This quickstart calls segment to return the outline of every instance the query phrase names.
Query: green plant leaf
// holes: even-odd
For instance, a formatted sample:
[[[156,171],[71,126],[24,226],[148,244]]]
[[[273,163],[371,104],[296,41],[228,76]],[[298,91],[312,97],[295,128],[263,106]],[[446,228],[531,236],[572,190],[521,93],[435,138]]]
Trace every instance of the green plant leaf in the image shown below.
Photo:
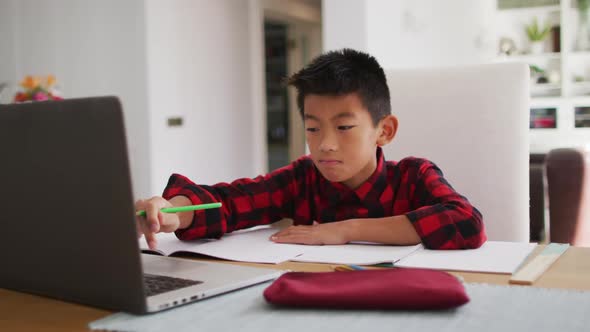
[[[545,24],[543,28],[540,28],[537,18],[538,17],[533,17],[533,21],[530,25],[526,25],[525,28],[526,34],[530,41],[541,41],[545,39],[548,35],[551,30],[551,26],[549,24]]]

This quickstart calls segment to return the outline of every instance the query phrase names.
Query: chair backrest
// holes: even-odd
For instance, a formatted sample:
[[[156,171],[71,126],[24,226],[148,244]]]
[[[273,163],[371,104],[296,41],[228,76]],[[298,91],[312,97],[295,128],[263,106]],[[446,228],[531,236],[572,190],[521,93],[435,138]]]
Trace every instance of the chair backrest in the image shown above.
[[[392,160],[399,160],[407,156],[426,157],[440,167],[449,183],[460,193],[465,196],[483,213],[487,236],[491,240],[529,242],[529,141],[528,137],[529,123],[529,68],[523,63],[500,63],[459,67],[401,70],[392,70],[387,73],[392,102],[392,112],[398,117],[400,125],[395,140],[383,148],[386,158]]]
[[[547,239],[547,229],[546,224],[548,220],[545,215],[547,210],[546,207],[546,194],[545,163],[546,153],[530,153],[529,172],[529,180],[530,204],[529,208],[530,214],[530,240],[533,242],[539,242]]]
[[[546,175],[549,206],[549,238],[550,242],[567,243],[578,246],[590,246],[590,151],[583,148],[560,148],[549,151],[546,158]]]

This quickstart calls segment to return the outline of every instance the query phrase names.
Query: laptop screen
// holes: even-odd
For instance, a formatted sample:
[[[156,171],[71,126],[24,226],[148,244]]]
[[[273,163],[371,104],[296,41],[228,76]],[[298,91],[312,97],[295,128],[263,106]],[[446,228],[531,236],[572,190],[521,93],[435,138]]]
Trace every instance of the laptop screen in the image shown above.
[[[116,97],[89,98],[8,105],[0,105],[0,153],[3,157],[0,163],[0,200],[3,212],[3,235],[0,241],[0,259],[3,263],[0,279],[0,287],[44,294],[80,302],[101,303],[106,307],[113,303],[137,307],[145,306],[142,283],[142,271],[136,235],[132,192],[124,126],[121,105]]]

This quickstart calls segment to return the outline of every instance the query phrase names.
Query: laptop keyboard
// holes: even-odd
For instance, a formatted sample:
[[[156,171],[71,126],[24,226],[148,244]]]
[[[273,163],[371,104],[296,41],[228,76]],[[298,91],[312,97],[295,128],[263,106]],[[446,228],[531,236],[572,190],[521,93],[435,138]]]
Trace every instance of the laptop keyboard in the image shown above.
[[[144,274],[144,283],[146,292],[146,296],[151,296],[182,288],[199,284],[203,281],[191,280],[160,275]]]

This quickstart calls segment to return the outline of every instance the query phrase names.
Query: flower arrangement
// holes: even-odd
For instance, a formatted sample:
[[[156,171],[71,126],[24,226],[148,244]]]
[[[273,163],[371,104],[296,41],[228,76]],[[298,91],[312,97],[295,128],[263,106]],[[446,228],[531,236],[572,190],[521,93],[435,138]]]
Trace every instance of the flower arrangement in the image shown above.
[[[63,99],[58,93],[55,88],[56,80],[52,74],[46,77],[42,77],[26,76],[20,84],[23,90],[16,93],[14,97],[14,102],[38,101],[55,100],[59,100]]]

